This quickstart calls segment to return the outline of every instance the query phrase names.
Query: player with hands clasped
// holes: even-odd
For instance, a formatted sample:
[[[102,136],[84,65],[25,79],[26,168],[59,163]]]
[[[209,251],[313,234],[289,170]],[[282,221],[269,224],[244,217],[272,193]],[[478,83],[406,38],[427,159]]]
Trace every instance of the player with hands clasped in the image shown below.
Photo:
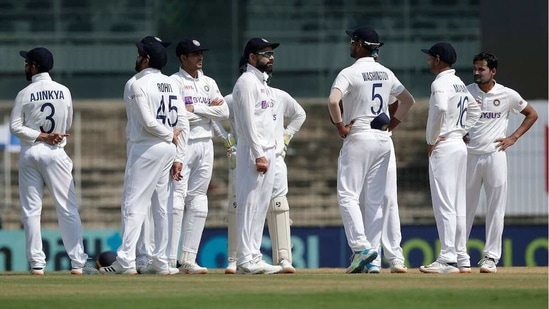
[[[136,274],[136,245],[145,219],[151,207],[154,221],[154,249],[151,263],[141,269],[140,273],[154,273],[164,275],[178,274],[179,270],[169,266],[166,252],[169,234],[168,207],[170,171],[175,160],[182,160],[186,144],[179,142],[178,135],[186,136],[189,130],[187,116],[178,85],[160,71],[167,63],[166,49],[161,42],[153,41],[145,43],[136,42],[138,52],[135,69],[138,73],[135,81],[131,84],[126,103],[128,120],[128,156],[125,174],[121,209],[122,215],[122,245],[118,248],[116,261],[109,266],[100,268],[100,272],[106,274]]]
[[[188,274],[204,274],[208,272],[206,268],[202,267],[195,262],[208,211],[208,204],[207,193],[213,170],[214,152],[212,138],[214,133],[212,126],[213,121],[227,120],[229,116],[229,110],[219,90],[215,80],[203,74],[202,70],[204,57],[202,53],[208,50],[197,39],[184,39],[177,44],[176,54],[181,64],[179,71],[169,77],[179,86],[187,110],[190,114],[190,129],[186,154],[182,164],[181,181],[173,181],[173,205],[171,238],[168,252],[171,266],[175,267],[177,259],[179,241],[181,237],[181,254],[179,258],[180,270]]]
[[[348,243],[353,253],[351,264],[347,269],[346,273],[358,273],[363,271],[365,266],[377,257],[378,253],[372,246],[366,235],[365,216],[377,212],[383,203],[392,141],[389,132],[403,120],[414,103],[414,99],[396,77],[391,70],[376,62],[373,56],[382,45],[377,32],[367,27],[361,27],[354,30],[345,31],[351,37],[350,48],[350,56],[356,59],[355,63],[340,72],[333,83],[328,100],[330,116],[337,129],[340,136],[344,139],[338,160],[338,178],[337,189],[338,201]],[[389,118],[388,105],[391,104],[390,95],[395,97],[401,102],[394,116]],[[365,203],[361,206],[360,199],[361,193],[365,194]],[[342,100],[343,116],[339,105]]]
[[[496,266],[501,256],[505,209],[507,202],[507,162],[505,150],[516,142],[536,122],[538,115],[534,108],[525,101],[517,92],[494,81],[499,61],[493,53],[482,52],[473,58],[473,72],[474,82],[466,86],[482,110],[480,118],[470,130],[466,140],[468,153],[467,160],[466,202],[467,206],[466,214],[467,238],[469,237],[480,198],[480,191],[483,186],[486,194],[486,244],[483,252],[484,256],[479,263],[481,273],[493,273],[497,271]],[[520,126],[511,134],[506,136],[510,111],[516,114],[521,113],[525,117]]]
[[[26,256],[31,268],[31,275],[43,275],[46,264],[46,257],[42,247],[41,224],[42,201],[45,185],[50,189],[54,201],[61,235],[66,252],[71,261],[71,274],[96,274],[97,270],[84,251],[81,220],[78,211],[77,200],[72,173],[73,163],[64,150],[69,134],[66,133],[72,125],[73,115],[72,97],[68,88],[52,80],[49,73],[54,63],[53,56],[49,50],[43,47],[39,47],[26,51],[21,51],[20,55],[25,59],[25,75],[30,84],[18,93],[10,117],[10,131],[21,140],[21,151],[19,157],[19,191],[22,210],[22,220],[25,233],[26,249]]]
[[[273,263],[282,266],[280,273],[295,273],[296,271],[292,264],[289,207],[286,196],[288,191],[287,174],[287,167],[284,161],[288,145],[294,134],[298,132],[306,118],[305,110],[285,91],[276,88],[268,87],[274,97],[273,108],[277,123],[276,128],[277,141],[276,156],[273,168],[275,176],[270,205],[267,214],[267,220],[272,247],[272,253]],[[218,134],[223,137],[224,143],[227,148],[229,159],[230,198],[228,208],[228,265],[225,270],[225,274],[236,274],[236,214],[237,208],[234,187],[235,182],[233,170],[236,166],[236,152],[235,147],[237,139],[234,133],[228,134],[221,126],[217,126]],[[234,132],[235,126],[232,108],[233,102],[232,93],[224,98],[229,106],[230,114],[231,132]],[[243,57],[240,61],[239,68],[241,74],[246,71],[247,59]],[[264,74],[268,83],[271,73],[268,67],[269,74]],[[284,120],[287,120],[287,126],[284,128]]]
[[[431,92],[426,130],[427,149],[429,164],[429,175],[431,194],[435,219],[441,245],[439,256],[433,263],[419,267],[422,273],[471,273],[470,258],[466,250],[466,230],[465,213],[466,209],[465,200],[467,150],[463,138],[480,116],[480,108],[452,67],[457,58],[456,52],[451,44],[443,42],[434,44],[430,49],[421,49],[424,53],[428,54],[427,62],[430,70],[436,77],[431,86]]]
[[[264,73],[271,69],[275,59],[273,49],[278,47],[280,43],[272,43],[262,38],[252,38],[247,42],[242,56],[248,61],[246,70],[236,82],[232,92],[234,101],[233,111],[238,139],[237,144],[236,189],[236,225],[237,229],[236,236],[237,273],[244,274],[268,274],[277,273],[283,270],[281,266],[267,264],[263,259],[260,249],[265,221],[270,202],[270,197],[273,191],[275,171],[273,165],[276,153],[276,119],[273,108],[274,97],[266,82]]]

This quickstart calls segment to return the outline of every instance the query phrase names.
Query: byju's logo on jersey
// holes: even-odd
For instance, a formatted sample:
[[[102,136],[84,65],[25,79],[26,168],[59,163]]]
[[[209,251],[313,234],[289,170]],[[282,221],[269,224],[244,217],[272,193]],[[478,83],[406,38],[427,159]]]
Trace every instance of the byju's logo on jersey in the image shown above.
[[[266,109],[269,108],[269,104],[268,103],[266,100],[262,100],[264,101],[261,101],[261,107],[262,109]]]

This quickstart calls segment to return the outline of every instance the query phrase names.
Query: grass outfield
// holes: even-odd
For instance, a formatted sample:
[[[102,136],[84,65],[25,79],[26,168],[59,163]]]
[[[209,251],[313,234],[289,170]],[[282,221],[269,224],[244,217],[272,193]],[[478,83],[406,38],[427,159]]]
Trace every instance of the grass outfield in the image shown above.
[[[390,274],[388,269],[383,269],[381,274],[360,274],[346,275],[344,269],[298,269],[297,275],[258,275],[254,276],[224,275],[221,269],[210,270],[209,275],[182,275],[168,276],[140,275],[134,276],[112,275],[76,276],[63,272],[50,272],[43,276],[32,276],[27,273],[8,272],[0,274],[0,308],[34,308],[47,309],[76,308],[129,308],[133,309],[150,308],[259,308],[263,309],[312,308],[362,308],[366,309],[409,308],[464,308],[468,309],[477,308],[487,309],[494,308],[548,308],[548,267],[518,267],[508,268],[500,267],[497,274],[480,274],[475,267],[472,274],[422,274],[416,269],[409,269],[409,274]]]

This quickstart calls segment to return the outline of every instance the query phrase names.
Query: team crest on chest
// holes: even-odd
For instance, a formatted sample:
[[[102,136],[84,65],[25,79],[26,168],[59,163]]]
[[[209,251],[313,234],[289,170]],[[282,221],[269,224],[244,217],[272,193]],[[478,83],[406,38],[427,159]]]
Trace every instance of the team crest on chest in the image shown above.
[[[204,89],[207,93],[208,92],[210,88],[209,87],[208,85],[204,85]]]
[[[497,99],[493,101],[494,106],[499,106],[500,104],[500,100]]]

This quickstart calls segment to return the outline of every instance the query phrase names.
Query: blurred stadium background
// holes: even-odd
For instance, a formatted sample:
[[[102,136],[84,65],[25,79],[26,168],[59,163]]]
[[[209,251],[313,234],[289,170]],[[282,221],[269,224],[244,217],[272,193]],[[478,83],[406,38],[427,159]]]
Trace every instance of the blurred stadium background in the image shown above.
[[[380,52],[380,60],[394,71],[418,101],[407,121],[394,135],[398,169],[399,200],[403,224],[433,224],[425,150],[424,132],[430,83],[434,77],[427,71],[425,57],[419,50],[439,41],[449,41],[457,48],[458,58],[455,68],[466,84],[471,82],[471,59],[482,50],[492,51],[501,59],[497,79],[505,85],[518,90],[528,101],[541,100],[539,114],[547,114],[547,0],[529,0],[527,6],[520,1],[498,0],[243,0],[156,0],[111,1],[101,0],[0,0],[0,115],[8,116],[17,92],[27,85],[23,72],[23,61],[17,52],[39,46],[48,47],[54,53],[55,65],[51,73],[54,79],[68,86],[72,92],[77,116],[67,150],[75,162],[75,176],[81,203],[81,215],[86,228],[118,228],[120,223],[120,206],[125,159],[125,113],[122,95],[124,84],[133,74],[136,51],[134,42],[147,35],[155,35],[173,43],[169,48],[169,62],[163,72],[169,75],[178,70],[174,45],[185,37],[194,37],[211,49],[205,55],[204,72],[216,80],[223,94],[230,93],[237,74],[237,64],[245,42],[252,37],[263,37],[282,44],[276,52],[275,70],[272,86],[284,89],[298,99],[308,113],[307,121],[291,143],[288,156],[291,215],[295,226],[341,226],[335,193],[337,156],[341,143],[329,121],[325,101],[337,72],[354,61],[348,55],[348,38],[343,30],[363,25],[375,28],[385,43]],[[540,177],[524,174],[511,179],[530,188],[541,186],[548,174],[533,162],[547,162],[547,117],[535,124],[539,129],[528,142],[522,140],[516,145],[519,170],[539,169]],[[4,144],[0,212],[0,226],[5,229],[20,229],[17,178],[17,156]],[[210,210],[207,227],[224,227],[227,195],[227,168],[223,145],[217,141],[215,168],[210,190]],[[540,198],[528,191],[520,191],[510,204],[507,221],[522,224],[547,224],[547,182]],[[57,226],[51,198],[46,194],[42,221],[44,229]]]

